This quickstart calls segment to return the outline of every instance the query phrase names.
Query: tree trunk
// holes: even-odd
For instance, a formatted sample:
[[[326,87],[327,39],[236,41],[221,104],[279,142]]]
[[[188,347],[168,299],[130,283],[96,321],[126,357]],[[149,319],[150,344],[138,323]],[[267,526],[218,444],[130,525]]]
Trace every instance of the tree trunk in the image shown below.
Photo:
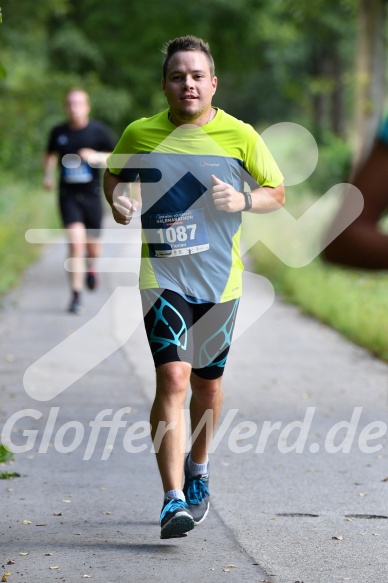
[[[386,0],[359,0],[358,17],[359,30],[358,37],[356,69],[355,126],[355,144],[352,165],[352,174],[365,160],[372,148],[381,118],[384,102],[385,78],[385,52]]]

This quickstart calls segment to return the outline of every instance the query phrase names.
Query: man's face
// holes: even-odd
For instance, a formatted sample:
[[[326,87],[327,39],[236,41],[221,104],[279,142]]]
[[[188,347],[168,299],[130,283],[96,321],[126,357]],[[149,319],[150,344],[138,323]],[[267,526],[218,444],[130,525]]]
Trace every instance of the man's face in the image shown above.
[[[170,59],[166,74],[166,79],[162,79],[162,87],[167,99],[172,114],[185,121],[192,122],[200,117],[210,111],[212,98],[216,90],[217,84],[217,78],[211,76],[209,64],[205,54],[198,51],[185,51],[175,53]]]
[[[77,125],[81,125],[87,123],[89,115],[90,109],[89,101],[87,96],[85,92],[79,91],[72,91],[67,95],[66,100],[66,110],[70,123]]]

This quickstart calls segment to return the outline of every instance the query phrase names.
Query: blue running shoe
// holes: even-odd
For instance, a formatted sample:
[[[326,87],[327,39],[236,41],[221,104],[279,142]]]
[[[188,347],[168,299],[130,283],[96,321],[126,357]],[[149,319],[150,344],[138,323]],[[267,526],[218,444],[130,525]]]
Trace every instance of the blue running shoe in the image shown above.
[[[185,480],[183,489],[189,510],[193,518],[196,525],[201,523],[206,517],[208,513],[210,505],[209,499],[210,493],[208,488],[209,484],[209,473],[203,475],[191,476],[188,467],[188,455],[185,461]]]
[[[188,509],[187,503],[177,498],[166,498],[162,510],[160,518],[161,530],[161,539],[165,539],[179,537],[183,535],[194,528],[195,524],[192,516]]]

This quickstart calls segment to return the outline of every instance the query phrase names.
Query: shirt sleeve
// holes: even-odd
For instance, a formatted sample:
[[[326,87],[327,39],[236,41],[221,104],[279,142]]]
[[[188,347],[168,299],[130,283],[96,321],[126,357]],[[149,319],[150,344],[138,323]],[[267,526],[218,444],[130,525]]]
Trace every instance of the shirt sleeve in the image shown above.
[[[252,128],[250,128],[251,130],[248,135],[248,139],[246,149],[246,158],[244,161],[246,169],[256,182],[261,186],[268,186],[274,188],[280,185],[283,181],[284,177],[275,160],[261,136]]]
[[[124,131],[118,142],[115,146],[112,153],[107,160],[107,165],[109,172],[118,176],[127,182],[131,182],[135,181],[138,175],[138,169],[128,167],[128,162],[133,154],[134,155],[136,151],[136,140],[135,133],[133,130],[133,124],[130,124]]]

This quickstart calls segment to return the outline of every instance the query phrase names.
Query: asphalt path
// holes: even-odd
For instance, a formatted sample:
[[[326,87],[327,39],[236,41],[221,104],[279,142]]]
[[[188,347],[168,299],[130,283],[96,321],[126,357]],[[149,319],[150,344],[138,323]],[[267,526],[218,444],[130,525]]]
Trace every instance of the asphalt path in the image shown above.
[[[79,317],[66,312],[68,293],[64,264],[66,249],[61,236],[45,246],[41,259],[27,271],[20,286],[4,300],[0,313],[0,420],[3,438],[17,451],[14,461],[0,467],[0,472],[15,472],[21,476],[1,481],[0,543],[1,576],[10,582],[77,581],[88,578],[97,582],[228,581],[299,583],[387,583],[388,575],[387,365],[272,295],[272,286],[265,279],[245,272],[245,289],[235,338],[224,378],[224,406],[211,454],[211,510],[206,521],[183,538],[161,541],[158,520],[162,502],[161,485],[147,427],[154,389],[154,370],[141,321],[140,304],[136,286],[139,248],[136,220],[131,229],[115,226],[107,219],[99,289],[84,294],[84,312]]]

